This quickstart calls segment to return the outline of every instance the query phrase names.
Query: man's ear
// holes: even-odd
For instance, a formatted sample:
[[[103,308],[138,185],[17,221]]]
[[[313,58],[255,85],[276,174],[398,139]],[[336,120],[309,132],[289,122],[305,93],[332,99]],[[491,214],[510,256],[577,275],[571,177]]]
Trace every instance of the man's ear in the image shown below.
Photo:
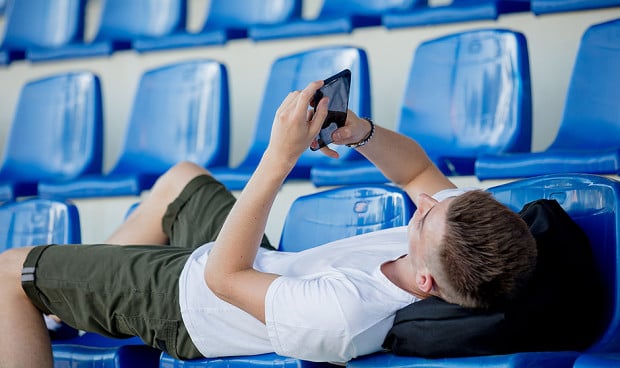
[[[434,280],[430,272],[426,269],[416,272],[416,284],[420,291],[430,294],[434,287]]]

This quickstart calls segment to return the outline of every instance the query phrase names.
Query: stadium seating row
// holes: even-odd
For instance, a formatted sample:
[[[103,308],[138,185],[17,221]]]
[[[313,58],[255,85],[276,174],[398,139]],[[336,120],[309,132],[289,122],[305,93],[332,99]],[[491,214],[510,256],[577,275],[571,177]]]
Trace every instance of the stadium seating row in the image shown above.
[[[301,89],[310,81],[325,78],[347,67],[353,73],[349,108],[361,116],[372,117],[370,106],[371,90],[367,57],[364,49],[347,46],[327,46],[283,56],[273,62],[265,88],[252,142],[242,163],[236,167],[228,167],[229,137],[229,94],[226,66],[214,60],[192,60],[159,67],[144,73],[137,90],[121,154],[111,171],[102,174],[103,123],[100,84],[97,76],[88,72],[76,72],[53,76],[27,83],[22,90],[6,147],[5,160],[0,169],[0,201],[31,195],[73,198],[137,195],[151,186],[155,178],[178,161],[189,160],[206,167],[231,190],[242,189],[254,170],[269,140],[272,119],[279,104],[289,91]],[[614,103],[619,93],[620,19],[591,26],[583,36],[573,72],[562,123],[554,143],[545,152],[531,152],[532,124],[529,60],[526,39],[521,33],[504,29],[480,29],[457,33],[424,42],[415,50],[397,130],[421,143],[437,166],[447,175],[475,175],[480,179],[528,177],[541,174],[574,172],[604,174],[620,174],[620,118]],[[355,150],[342,146],[337,148],[342,159],[334,162],[318,152],[306,151],[288,178],[311,180],[317,186],[353,184],[386,183],[387,179]]]
[[[316,19],[302,18],[302,0],[211,0],[200,32],[189,32],[186,26],[187,0],[143,0],[139,1],[107,0],[103,2],[96,35],[92,41],[84,38],[85,11],[87,0],[75,0],[56,2],[41,0],[18,1],[4,0],[6,12],[6,25],[3,42],[0,47],[0,65],[7,65],[16,60],[26,59],[33,62],[74,58],[106,56],[120,50],[134,49],[139,52],[224,44],[233,39],[248,38],[254,41],[348,33],[359,27],[383,26],[389,29],[480,20],[495,20],[502,14],[531,11],[537,15],[558,12],[620,6],[619,0],[456,0],[441,6],[429,5],[428,0],[325,0]]]
[[[617,180],[589,174],[554,174],[525,179],[490,188],[490,192],[499,200],[515,210],[519,210],[526,203],[542,198],[556,200],[585,231],[590,240],[597,264],[602,271],[608,295],[608,321],[606,330],[595,343],[583,352],[567,351],[526,352],[513,354],[458,358],[434,359],[400,356],[385,352],[357,358],[348,363],[347,367],[379,368],[414,367],[462,368],[471,367],[501,367],[510,368],[529,367],[584,368],[616,366],[620,352],[620,303],[618,299],[620,292],[620,184]],[[403,191],[390,185],[341,186],[340,187],[301,197],[294,202],[287,216],[280,243],[280,251],[298,251],[345,237],[406,224],[414,211],[414,206]],[[145,345],[135,338],[123,340],[106,338],[89,332],[76,338],[54,341],[53,349],[56,366],[87,367],[157,367],[165,368],[178,367],[326,367],[331,365],[297,360],[272,353],[263,355],[180,361]],[[32,198],[0,205],[0,228],[3,243],[16,248],[27,244],[68,243],[79,242],[79,213],[71,202],[38,198]],[[318,207],[324,208],[321,212],[314,211]]]

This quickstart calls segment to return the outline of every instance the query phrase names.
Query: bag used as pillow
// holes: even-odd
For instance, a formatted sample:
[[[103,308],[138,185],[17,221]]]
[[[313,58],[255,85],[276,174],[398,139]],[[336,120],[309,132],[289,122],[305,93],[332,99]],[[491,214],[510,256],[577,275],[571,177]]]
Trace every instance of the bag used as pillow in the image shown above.
[[[439,298],[433,297],[411,304],[397,312],[393,325],[382,346],[398,355],[418,356],[429,358],[503,354],[526,351],[583,350],[593,343],[603,330],[605,319],[605,296],[604,287],[595,264],[588,237],[555,200],[542,199],[529,203],[520,211],[520,215],[528,225],[537,243],[538,255],[536,268],[532,279],[521,297],[504,310],[494,311],[472,309],[449,303]]]

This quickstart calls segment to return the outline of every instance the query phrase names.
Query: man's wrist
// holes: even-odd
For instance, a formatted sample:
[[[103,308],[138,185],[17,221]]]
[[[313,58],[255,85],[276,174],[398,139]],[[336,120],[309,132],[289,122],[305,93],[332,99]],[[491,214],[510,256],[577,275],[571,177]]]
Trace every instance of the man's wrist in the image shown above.
[[[267,148],[263,154],[261,161],[270,167],[272,171],[283,172],[289,173],[294,167],[297,160],[281,153],[280,152],[276,152],[268,148]]]
[[[370,125],[370,130],[366,135],[364,138],[357,142],[356,143],[346,144],[347,147],[356,148],[361,147],[367,144],[373,136],[375,131],[375,125],[373,121],[369,118],[365,117],[361,119],[371,124]]]

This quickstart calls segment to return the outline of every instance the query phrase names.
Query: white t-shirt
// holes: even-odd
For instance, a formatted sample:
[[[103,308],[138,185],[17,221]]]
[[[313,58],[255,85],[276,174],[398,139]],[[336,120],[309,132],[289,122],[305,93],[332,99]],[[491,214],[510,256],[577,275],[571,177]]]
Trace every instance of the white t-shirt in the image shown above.
[[[286,356],[312,361],[346,362],[355,357],[379,351],[384,338],[391,327],[396,311],[418,300],[415,296],[397,287],[381,271],[380,266],[384,263],[398,258],[408,252],[407,227],[403,226],[343,239],[318,247],[295,253],[259,249],[254,266],[257,270],[281,275],[268,288],[265,303],[265,325],[239,308],[221,300],[207,288],[203,275],[204,269],[212,243],[204,245],[192,253],[179,277],[180,305],[183,321],[195,346],[206,357],[259,354],[273,352]],[[440,192],[435,196],[439,199],[460,194],[460,191]]]

